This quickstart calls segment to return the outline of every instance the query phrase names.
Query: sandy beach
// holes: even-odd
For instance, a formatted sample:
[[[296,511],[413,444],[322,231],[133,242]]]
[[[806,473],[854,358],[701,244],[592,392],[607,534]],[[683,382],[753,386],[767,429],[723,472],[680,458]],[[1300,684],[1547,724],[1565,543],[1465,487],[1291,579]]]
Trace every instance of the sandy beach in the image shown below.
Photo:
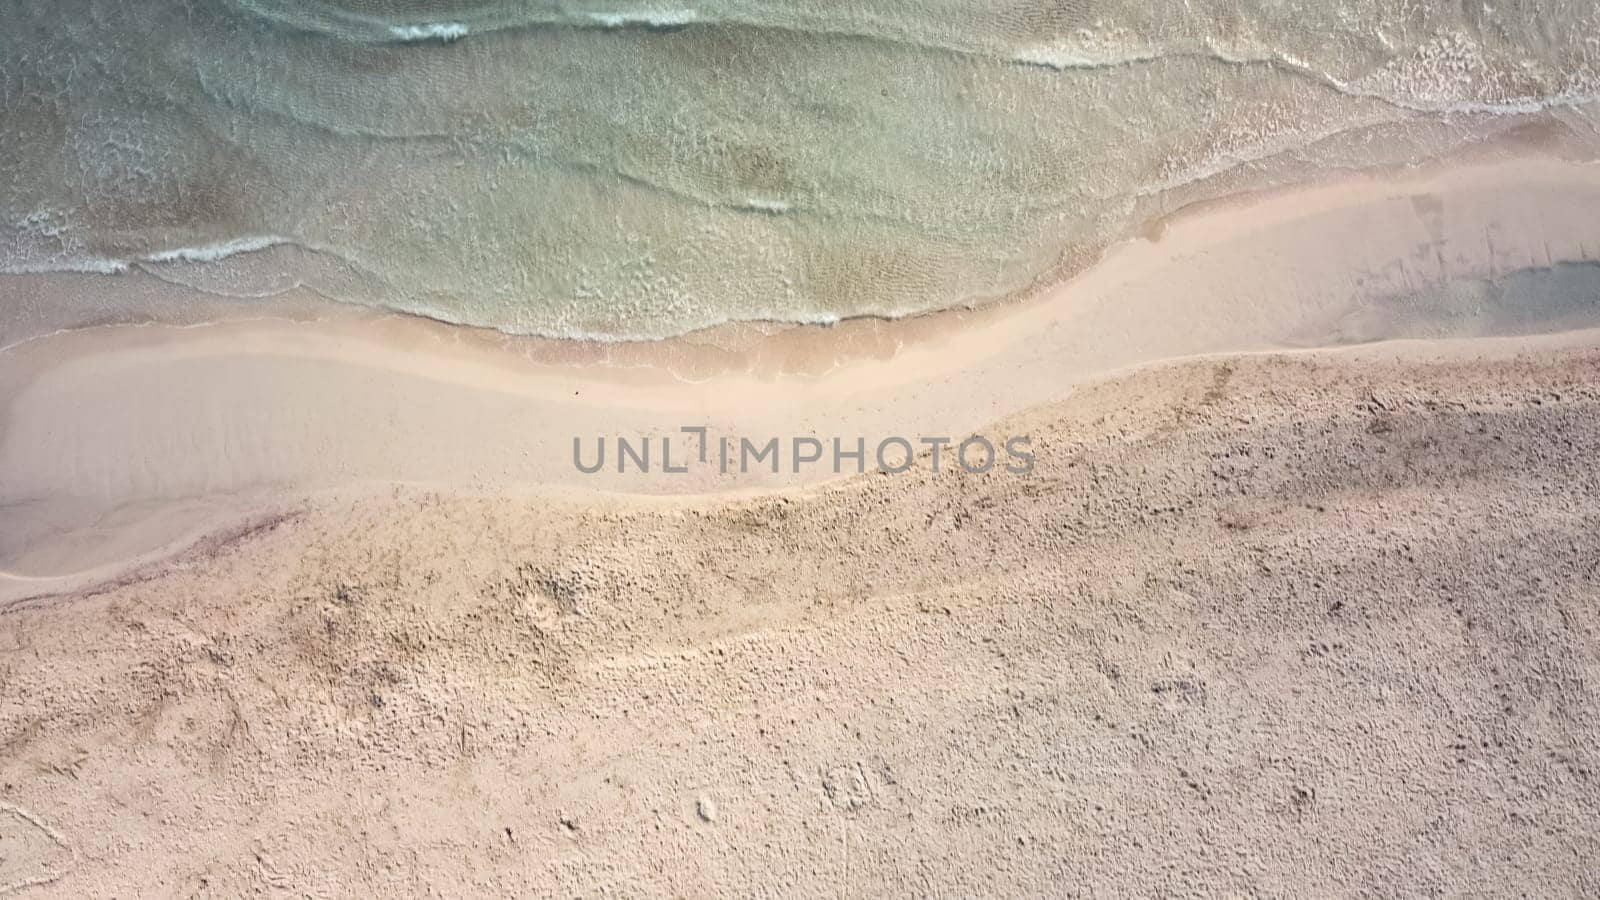
[[[648,344],[590,345],[581,351],[407,318],[350,314],[305,320],[251,316],[201,325],[89,328],[18,341],[0,356],[0,389],[6,402],[0,454],[0,505],[10,513],[0,544],[0,589],[10,598],[83,587],[244,520],[296,504],[305,494],[406,484],[489,492],[547,487],[631,494],[704,494],[806,486],[837,477],[830,466],[723,472],[713,465],[681,474],[580,470],[573,464],[573,438],[665,436],[699,425],[713,436],[796,437],[966,436],[1000,419],[1059,399],[1084,382],[1161,361],[1230,353],[1299,350],[1401,340],[1440,342],[1395,351],[1423,357],[1449,351],[1450,340],[1556,332],[1600,326],[1590,295],[1592,255],[1600,245],[1600,165],[1516,157],[1393,174],[1346,177],[1310,187],[1244,197],[1171,217],[1080,275],[1021,305],[893,322],[851,322],[834,328],[715,334]],[[1531,286],[1498,301],[1487,286],[1526,269],[1567,273],[1556,287]],[[55,277],[64,291],[83,286],[82,277]]]
[[[0,19],[0,898],[706,897],[1600,897],[1600,2],[1400,0],[852,0],[6,0]]]
[[[0,895],[482,894],[647,895],[1062,895],[1093,885],[1130,895],[1585,895],[1595,892],[1600,561],[1600,165],[1516,151],[1385,173],[1351,174],[1176,211],[1066,281],[1002,307],[818,327],[736,326],[657,343],[574,343],[503,336],[411,317],[333,310],[296,297],[191,324],[123,324],[4,335],[0,373]],[[581,472],[573,439],[682,436],[687,425],[734,438],[1029,437],[1031,472],[931,470],[926,455],[898,474],[801,467]],[[102,275],[15,277],[17,296],[107,289]],[[129,273],[116,290],[183,291]]]
[[[1583,893],[1593,890],[1597,652],[1597,351],[1501,348],[1477,358],[1423,364],[1344,356],[1250,357],[1158,367],[1091,386],[1006,424],[1037,434],[1040,466],[1030,480],[914,472],[735,501],[581,500],[395,488],[381,495],[325,497],[188,553],[123,585],[8,604],[0,631],[4,668],[5,883],[82,894],[555,893],[584,895],[1066,893],[1096,883],[1135,893]]]

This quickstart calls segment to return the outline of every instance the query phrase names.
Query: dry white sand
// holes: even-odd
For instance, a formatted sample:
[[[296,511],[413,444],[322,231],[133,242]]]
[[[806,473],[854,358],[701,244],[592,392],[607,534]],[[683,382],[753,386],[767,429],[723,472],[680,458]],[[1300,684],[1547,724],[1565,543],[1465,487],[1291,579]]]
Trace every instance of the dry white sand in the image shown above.
[[[0,617],[0,884],[44,883],[54,895],[955,895],[1592,895],[1597,891],[1600,701],[1600,353],[1570,351],[1424,365],[1339,357],[1253,358],[1161,368],[1091,387],[1012,423],[1042,438],[1034,476],[907,473],[765,498],[688,504],[466,496],[408,489],[355,501],[323,501],[138,580],[91,595],[14,603]]]
[[[1600,673],[1600,341],[1594,303],[1507,306],[1488,288],[1519,268],[1588,261],[1600,242],[1600,166],[1508,159],[1336,182],[1190,210],[1032,303],[983,313],[754,338],[741,331],[656,346],[553,350],[404,319],[234,320],[201,327],[101,327],[25,340],[0,355],[0,895],[725,894],[1594,894]],[[766,478],[582,476],[571,465],[572,436],[656,434],[697,423],[743,435],[1033,435],[1038,468],[1029,475],[913,471],[821,484],[821,469]]]

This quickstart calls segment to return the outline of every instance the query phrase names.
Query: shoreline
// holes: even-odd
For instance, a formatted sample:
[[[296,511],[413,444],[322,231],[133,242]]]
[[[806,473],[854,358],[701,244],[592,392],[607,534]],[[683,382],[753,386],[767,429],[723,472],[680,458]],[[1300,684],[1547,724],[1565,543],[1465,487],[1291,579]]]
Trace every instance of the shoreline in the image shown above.
[[[820,322],[758,318],[727,321],[665,336],[555,335],[506,331],[426,312],[375,307],[325,296],[303,285],[256,297],[216,294],[136,267],[138,260],[116,273],[71,270],[0,273],[0,282],[29,284],[32,299],[84,292],[114,279],[116,290],[184,296],[197,311],[185,317],[172,309],[146,318],[70,325],[0,343],[0,354],[33,342],[82,331],[148,327],[185,328],[259,319],[325,323],[403,321],[447,330],[455,337],[545,363],[672,369],[684,356],[711,346],[726,352],[732,361],[706,374],[722,374],[750,355],[795,357],[788,345],[799,344],[805,354],[817,343],[846,344],[836,361],[882,354],[886,342],[897,347],[938,335],[971,319],[984,321],[1044,303],[1128,245],[1157,242],[1169,226],[1196,216],[1208,216],[1355,188],[1370,198],[1374,185],[1419,185],[1464,169],[1481,170],[1547,165],[1559,168],[1600,166],[1600,155],[1558,121],[1535,119],[1459,146],[1443,156],[1413,162],[1305,172],[1274,185],[1235,183],[1237,173],[1227,172],[1171,189],[1123,234],[1101,246],[1065,247],[1056,262],[1037,274],[1030,285],[1007,294],[975,298],[963,304],[896,315],[847,315]],[[252,244],[243,255],[287,247],[314,254],[319,252],[275,237],[238,239],[231,243]],[[196,263],[218,261],[186,258],[194,251],[176,250],[154,256],[179,256]]]
[[[852,320],[826,328],[737,326],[647,345],[540,342],[392,314],[364,313],[308,320],[242,318],[191,326],[114,326],[61,332],[0,351],[0,501],[13,520],[0,542],[0,571],[55,580],[53,573],[110,572],[291,497],[401,483],[425,483],[493,491],[538,487],[699,498],[809,486],[832,478],[762,473],[748,480],[580,477],[566,452],[574,435],[663,434],[703,422],[716,433],[764,435],[850,434],[965,435],[1063,396],[1077,386],[1155,364],[1198,357],[1419,341],[1408,353],[1447,352],[1459,340],[1600,327],[1600,308],[1494,308],[1477,289],[1453,295],[1451,285],[1491,283],[1521,270],[1592,264],[1600,253],[1600,165],[1515,157],[1383,176],[1371,173],[1233,198],[1171,213],[1079,274],[1021,303],[883,322]]]

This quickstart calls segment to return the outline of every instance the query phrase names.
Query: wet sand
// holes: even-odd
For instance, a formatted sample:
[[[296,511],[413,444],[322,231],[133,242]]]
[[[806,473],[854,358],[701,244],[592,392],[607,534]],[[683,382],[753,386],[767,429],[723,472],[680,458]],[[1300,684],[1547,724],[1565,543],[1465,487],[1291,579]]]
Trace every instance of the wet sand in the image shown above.
[[[574,437],[663,436],[702,424],[714,435],[791,438],[964,436],[1007,415],[1057,400],[1087,381],[1154,362],[1215,354],[1315,348],[1408,339],[1439,342],[1600,326],[1594,303],[1549,304],[1527,292],[1497,300],[1485,291],[1524,270],[1587,272],[1600,241],[1600,165],[1519,157],[1333,181],[1243,198],[1175,215],[1078,276],[1022,305],[897,322],[848,323],[832,329],[736,329],[666,342],[554,348],[410,318],[349,314],[311,319],[244,317],[205,325],[90,328],[25,340],[0,353],[0,503],[9,513],[0,541],[0,591],[10,598],[81,588],[317,493],[371,491],[393,483],[490,492],[545,488],[684,495],[799,487],[835,478],[829,466],[725,474],[712,467],[678,475],[579,471],[572,460]],[[1445,342],[1398,351],[1418,358],[1449,351]]]

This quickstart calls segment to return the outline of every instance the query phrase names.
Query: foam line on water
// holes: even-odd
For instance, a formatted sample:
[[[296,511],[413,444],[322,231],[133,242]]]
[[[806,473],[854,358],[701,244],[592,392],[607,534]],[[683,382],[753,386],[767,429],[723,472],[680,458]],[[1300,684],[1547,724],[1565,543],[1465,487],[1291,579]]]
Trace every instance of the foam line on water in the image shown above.
[[[607,28],[619,28],[633,26],[652,28],[671,28],[685,26],[699,21],[698,11],[691,9],[676,10],[655,12],[647,11],[610,12],[597,11],[588,13],[588,18]]]
[[[435,40],[448,43],[461,39],[469,33],[468,26],[455,22],[438,22],[414,25],[401,25],[391,26],[389,31],[399,42],[417,42]]]

